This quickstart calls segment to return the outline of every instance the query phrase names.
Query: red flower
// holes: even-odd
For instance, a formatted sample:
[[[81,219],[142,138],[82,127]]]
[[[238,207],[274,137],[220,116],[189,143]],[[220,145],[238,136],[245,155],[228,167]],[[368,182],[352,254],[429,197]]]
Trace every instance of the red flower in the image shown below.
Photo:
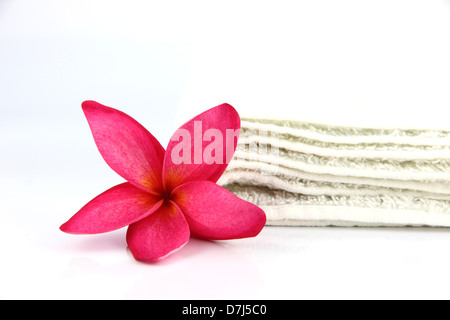
[[[91,201],[59,228],[63,231],[72,234],[94,234],[107,232],[128,226],[126,240],[133,255],[137,260],[150,261],[160,260],[184,246],[191,236],[212,240],[236,239],[256,236],[265,225],[266,217],[263,211],[256,206],[237,197],[215,183],[221,176],[235,151],[240,124],[240,119],[235,109],[226,103],[204,112],[185,124],[173,135],[166,151],[161,145],[145,128],[132,118],[124,113],[92,101],[85,101],[82,106],[100,153],[109,166],[127,181],[108,190]],[[219,137],[227,137],[227,144],[220,141]],[[190,147],[194,145],[194,153]],[[193,141],[187,139],[194,137]]]

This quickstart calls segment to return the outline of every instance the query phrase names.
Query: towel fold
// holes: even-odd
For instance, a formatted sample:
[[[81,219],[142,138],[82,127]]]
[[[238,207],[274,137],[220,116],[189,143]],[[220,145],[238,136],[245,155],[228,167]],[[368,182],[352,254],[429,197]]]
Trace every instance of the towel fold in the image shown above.
[[[281,225],[310,225],[362,226],[407,225],[450,226],[450,131],[438,130],[424,130],[376,129],[322,125],[292,121],[243,119],[241,133],[235,157],[222,177],[219,183],[240,197],[261,207],[267,212],[268,224]]]

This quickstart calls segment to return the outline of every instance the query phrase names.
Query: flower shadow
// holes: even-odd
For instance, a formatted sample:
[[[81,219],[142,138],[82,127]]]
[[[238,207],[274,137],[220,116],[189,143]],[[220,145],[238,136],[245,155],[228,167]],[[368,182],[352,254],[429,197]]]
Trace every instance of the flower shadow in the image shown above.
[[[126,299],[204,299],[245,298],[257,296],[263,282],[258,267],[244,256],[218,242],[191,238],[187,245],[177,253],[158,262],[141,264],[139,277],[125,295]]]
[[[71,259],[63,275],[70,280],[77,279],[83,283],[86,279],[106,279],[113,279],[127,288],[124,292],[116,291],[110,292],[114,297],[124,299],[190,299],[241,298],[256,297],[262,284],[261,276],[256,265],[240,254],[235,250],[229,248],[219,242],[191,238],[187,245],[178,252],[158,262],[144,263],[134,260],[129,249],[122,244],[98,244],[93,247],[94,241],[87,240],[77,249],[97,251],[104,250],[115,250],[119,247],[127,252],[128,257],[121,258],[119,262],[115,254],[110,264],[102,262],[91,255],[81,256]]]
[[[116,251],[123,250],[124,245],[126,247],[125,232],[126,231],[119,230],[104,234],[94,235],[85,235],[78,240],[70,243],[71,248],[70,250],[75,252],[76,251],[84,253],[90,253],[110,251]]]
[[[164,266],[169,265],[174,263],[178,263],[183,260],[192,258],[197,255],[207,254],[207,252],[214,252],[222,247],[219,243],[209,240],[200,239],[191,237],[187,244],[176,251],[174,253],[163,259],[158,261],[151,261],[139,260],[140,263],[148,265],[159,266]],[[127,253],[132,260],[133,256],[129,247],[127,247]]]

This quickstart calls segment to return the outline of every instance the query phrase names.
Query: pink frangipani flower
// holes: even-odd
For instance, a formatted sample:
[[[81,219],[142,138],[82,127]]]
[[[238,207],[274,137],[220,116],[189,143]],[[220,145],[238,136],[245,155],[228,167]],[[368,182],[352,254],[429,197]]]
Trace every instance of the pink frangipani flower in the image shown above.
[[[95,234],[107,232],[128,226],[126,241],[135,259],[143,261],[155,261],[160,260],[183,247],[191,236],[212,240],[221,240],[253,237],[259,234],[266,222],[266,216],[260,208],[239,198],[216,183],[226,168],[236,148],[240,125],[239,115],[233,107],[227,104],[222,104],[199,115],[185,124],[176,131],[165,150],[154,136],[135,120],[121,111],[105,106],[93,101],[85,101],[82,106],[97,146],[104,159],[111,168],[127,181],[110,189],[93,199],[60,228],[64,232],[74,234]],[[219,137],[226,137],[227,143],[220,141]]]

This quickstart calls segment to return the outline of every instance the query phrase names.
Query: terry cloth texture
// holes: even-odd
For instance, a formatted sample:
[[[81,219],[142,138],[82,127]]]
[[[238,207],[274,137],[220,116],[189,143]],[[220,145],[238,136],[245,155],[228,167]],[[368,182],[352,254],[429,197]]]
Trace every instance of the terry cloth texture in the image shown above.
[[[362,226],[407,225],[450,226],[450,131],[352,128],[321,125],[292,121],[243,119],[240,139],[235,156],[219,183],[240,197],[261,207],[266,211],[268,223],[273,225],[336,226]]]

